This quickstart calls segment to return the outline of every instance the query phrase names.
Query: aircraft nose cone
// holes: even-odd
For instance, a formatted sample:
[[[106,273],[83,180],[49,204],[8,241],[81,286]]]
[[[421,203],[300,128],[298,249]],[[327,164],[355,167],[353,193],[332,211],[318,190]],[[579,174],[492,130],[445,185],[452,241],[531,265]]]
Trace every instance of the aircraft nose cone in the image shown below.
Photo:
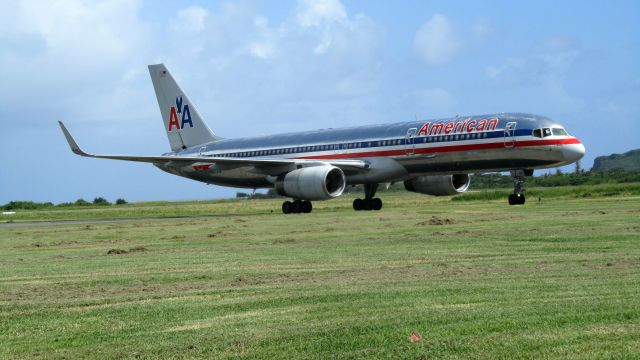
[[[584,156],[585,152],[585,147],[581,142],[576,144],[568,144],[563,146],[563,156],[565,160],[569,163],[573,163],[578,161]]]

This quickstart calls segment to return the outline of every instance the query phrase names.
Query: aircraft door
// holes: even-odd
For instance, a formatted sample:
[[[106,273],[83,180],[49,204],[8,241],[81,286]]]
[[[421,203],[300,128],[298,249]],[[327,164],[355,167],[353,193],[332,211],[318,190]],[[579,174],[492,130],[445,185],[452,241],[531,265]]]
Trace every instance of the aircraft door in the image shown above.
[[[414,155],[415,153],[415,136],[417,132],[417,128],[410,128],[409,130],[408,128],[405,138],[405,151],[406,155]]]
[[[515,145],[515,132],[517,124],[517,122],[508,122],[505,127],[504,132],[504,144],[505,148],[513,148]]]

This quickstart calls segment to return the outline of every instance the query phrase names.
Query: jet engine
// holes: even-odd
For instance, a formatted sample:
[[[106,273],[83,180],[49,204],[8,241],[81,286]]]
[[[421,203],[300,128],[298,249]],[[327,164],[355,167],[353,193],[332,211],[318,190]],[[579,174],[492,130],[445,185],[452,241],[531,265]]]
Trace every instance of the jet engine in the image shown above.
[[[281,195],[303,200],[326,200],[340,196],[344,191],[346,184],[346,179],[344,173],[340,168],[329,165],[322,165],[297,169],[289,172],[276,181],[275,188],[276,192]]]
[[[404,182],[405,189],[409,191],[414,192],[431,195],[438,196],[454,195],[465,192],[468,188],[470,184],[470,178],[468,174],[456,174],[452,175],[419,176]]]

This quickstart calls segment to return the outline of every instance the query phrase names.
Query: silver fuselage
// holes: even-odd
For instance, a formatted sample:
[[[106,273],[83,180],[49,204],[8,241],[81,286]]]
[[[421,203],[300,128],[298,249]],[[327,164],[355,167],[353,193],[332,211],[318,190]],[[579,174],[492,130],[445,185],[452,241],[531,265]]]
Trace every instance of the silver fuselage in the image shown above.
[[[562,166],[579,160],[584,154],[585,149],[578,139],[567,134],[534,137],[533,129],[552,129],[563,128],[560,124],[542,116],[518,113],[501,113],[485,115],[449,118],[336,129],[327,129],[258,137],[222,140],[195,147],[163,154],[167,156],[197,156],[206,158],[271,159],[300,159],[309,160],[356,159],[365,161],[372,165],[370,171],[345,172],[348,184],[376,183],[400,181],[423,175],[455,174],[493,172],[521,169],[540,169]],[[253,166],[225,165],[203,166],[166,163],[154,164],[162,170],[202,182],[227,186],[249,188],[273,187],[274,178],[263,173]]]

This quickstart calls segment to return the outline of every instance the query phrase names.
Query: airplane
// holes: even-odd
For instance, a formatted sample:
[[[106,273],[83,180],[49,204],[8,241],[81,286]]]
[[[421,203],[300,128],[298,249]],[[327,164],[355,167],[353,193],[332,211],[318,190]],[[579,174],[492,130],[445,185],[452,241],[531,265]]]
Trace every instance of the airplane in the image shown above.
[[[523,113],[502,113],[362,126],[338,129],[326,129],[238,139],[223,139],[211,131],[189,98],[162,63],[148,66],[171,151],[158,156],[118,155],[99,155],[86,153],[80,148],[63,123],[59,124],[72,151],[79,156],[151,163],[165,172],[210,184],[243,188],[272,188],[280,195],[291,198],[282,203],[282,213],[311,213],[312,201],[333,199],[342,195],[347,185],[364,185],[364,197],[353,200],[353,210],[381,210],[383,201],[375,196],[380,184],[403,182],[406,190],[417,193],[439,196],[454,195],[465,192],[470,186],[470,174],[509,171],[514,181],[514,192],[507,197],[509,205],[523,205],[525,201],[525,177],[533,175],[533,170],[557,167],[576,162],[584,156],[585,146],[575,137],[570,135],[562,125],[546,117]]]

